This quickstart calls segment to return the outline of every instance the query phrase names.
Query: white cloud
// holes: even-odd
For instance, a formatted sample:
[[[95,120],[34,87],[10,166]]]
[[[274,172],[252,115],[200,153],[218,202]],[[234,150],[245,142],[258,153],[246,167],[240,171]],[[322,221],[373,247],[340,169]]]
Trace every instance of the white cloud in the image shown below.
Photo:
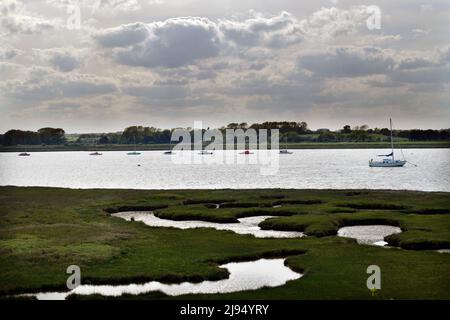
[[[94,34],[94,38],[98,43],[100,45],[107,48],[114,47],[125,47],[142,42],[149,36],[150,29],[148,25],[144,24],[145,23],[135,22],[137,23],[122,25],[116,28],[112,28],[101,31]]]
[[[216,25],[210,20],[206,18],[187,17],[185,18],[179,18],[169,19],[163,22],[152,23],[145,26],[140,23],[124,26],[117,28],[105,30],[99,35],[94,36],[98,43],[107,47],[116,46],[129,47],[116,50],[114,54],[118,62],[125,65],[140,66],[149,68],[158,67],[166,67],[171,68],[183,66],[193,63],[198,60],[217,56],[219,54],[221,43],[220,35]]]
[[[216,21],[203,17],[187,17],[175,18],[146,24],[139,22],[106,29],[96,33],[93,37],[102,48],[116,48],[110,51],[119,63],[134,66],[140,66],[149,68],[162,67],[175,68],[195,63],[200,60],[215,57],[221,54],[228,54],[238,52],[243,55],[251,54],[251,48],[283,49],[306,39],[315,41],[319,39],[326,39],[357,31],[363,24],[368,16],[365,6],[344,10],[333,8],[327,9],[323,8],[306,19],[300,20],[290,13],[286,12],[270,16],[255,12],[244,18],[222,19]],[[389,36],[383,36],[386,41]]]
[[[65,8],[69,5],[74,5],[72,4],[78,3],[81,8],[87,8],[92,13],[98,10],[119,11],[133,11],[140,10],[142,7],[139,0],[75,0],[46,0],[47,3],[55,7],[60,8]],[[147,1],[151,3],[151,0]]]
[[[58,20],[52,19],[48,19],[32,13],[28,11],[22,2],[15,0],[3,0],[0,4],[0,30],[4,30],[8,34],[16,34],[21,33],[30,34],[39,33],[51,29],[58,25]]]
[[[367,18],[370,16],[367,10],[367,6],[359,6],[346,10],[333,7],[331,8],[323,8],[315,12],[309,17],[300,22],[300,28],[304,34],[309,40],[316,41],[327,41],[335,37],[355,32],[362,27],[365,27]]]
[[[217,25],[223,33],[226,39],[244,47],[265,45],[271,47],[283,47],[301,41],[303,36],[299,27],[299,21],[291,14],[287,12],[283,12],[275,16],[265,16],[259,13],[253,12],[251,17],[242,21],[234,20],[221,20]]]

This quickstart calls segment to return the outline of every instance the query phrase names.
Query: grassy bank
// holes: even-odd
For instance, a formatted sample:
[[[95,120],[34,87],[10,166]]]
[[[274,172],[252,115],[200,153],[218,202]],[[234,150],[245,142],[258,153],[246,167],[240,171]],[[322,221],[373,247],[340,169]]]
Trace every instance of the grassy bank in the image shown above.
[[[450,255],[424,249],[450,248],[450,198],[448,193],[405,192],[401,191],[263,190],[185,190],[163,191],[129,190],[73,190],[69,189],[0,187],[0,294],[38,291],[48,289],[64,290],[67,266],[74,264],[81,266],[82,283],[124,283],[157,280],[169,282],[213,280],[226,277],[228,272],[217,267],[220,263],[269,256],[288,256],[287,263],[293,270],[304,272],[305,276],[281,287],[223,295],[191,296],[187,298],[307,299],[314,298],[338,299],[418,299],[450,299]],[[190,219],[224,222],[236,221],[239,217],[266,214],[278,216],[263,223],[263,227],[286,230],[302,230],[311,236],[299,239],[263,239],[210,229],[181,230],[169,228],[152,228],[137,222],[129,222],[109,216],[112,211],[155,209],[158,216],[181,220]],[[333,236],[341,225],[387,223],[400,226],[404,232],[388,239],[392,245],[404,248],[400,250],[357,245],[353,240]],[[374,298],[366,287],[366,267],[373,264],[379,265],[382,271],[382,289]],[[164,294],[152,293],[137,298],[165,299]]]
[[[84,145],[71,144],[67,145],[48,145],[44,146],[40,145],[20,146],[0,146],[0,152],[40,152],[63,151],[134,151],[134,145]],[[390,143],[386,142],[305,142],[303,143],[290,143],[287,145],[288,149],[390,149]],[[405,141],[405,142],[396,142],[396,148],[402,148],[406,149],[411,148],[450,148],[450,141]],[[143,145],[138,145],[137,148],[140,151],[159,151],[168,150],[172,147],[168,144],[147,144]],[[284,143],[279,147],[284,149]]]

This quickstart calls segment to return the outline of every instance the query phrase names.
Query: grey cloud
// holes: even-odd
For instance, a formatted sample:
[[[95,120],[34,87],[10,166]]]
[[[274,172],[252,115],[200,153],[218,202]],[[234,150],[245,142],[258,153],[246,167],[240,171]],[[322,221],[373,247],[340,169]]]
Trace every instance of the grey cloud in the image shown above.
[[[63,72],[69,72],[81,66],[81,62],[80,62],[79,58],[73,55],[68,52],[56,52],[50,59],[50,64],[51,62],[52,66],[59,70]]]
[[[389,73],[395,66],[395,60],[381,49],[372,47],[356,48],[358,47],[339,47],[327,52],[321,52],[302,55],[298,60],[299,66],[319,75],[327,77],[353,77]]]
[[[283,12],[278,15],[268,16],[253,12],[246,19],[223,19],[214,21],[204,17],[187,17],[175,18],[146,24],[138,22],[104,30],[95,34],[93,39],[102,47],[108,49],[118,62],[125,65],[153,68],[163,67],[170,68],[176,68],[193,64],[201,60],[237,52],[242,57],[251,55],[252,49],[261,49],[266,50],[265,55],[270,57],[272,49],[280,49],[300,42],[306,37],[314,38],[318,34],[324,34],[328,37],[355,31],[367,15],[363,6],[347,10],[333,9],[321,9],[308,19],[300,20],[288,12]]]
[[[85,50],[81,49],[69,48],[53,48],[49,49],[35,49],[33,52],[39,60],[49,64],[56,70],[63,72],[69,72],[81,67],[83,59],[85,55]]]
[[[397,81],[407,83],[439,83],[450,82],[450,67],[435,67],[433,68],[422,69],[414,70],[399,70],[394,72],[390,74],[390,78],[394,81]]]
[[[13,59],[14,58],[22,53],[22,51],[14,48],[0,48],[0,59],[7,60]]]
[[[215,25],[209,19],[203,18],[188,17],[184,18],[169,19],[161,23],[153,23],[148,25],[149,33],[143,42],[134,44],[131,48],[116,51],[116,59],[121,64],[151,68],[160,67],[174,68],[191,64],[198,60],[218,56],[221,44],[219,33]],[[138,36],[139,40],[142,36]]]
[[[425,58],[415,57],[417,58],[406,58],[401,61],[398,68],[401,69],[416,69],[420,68],[429,67],[433,65],[433,62]]]
[[[128,95],[146,98],[150,99],[163,100],[180,99],[188,97],[188,90],[183,86],[161,86],[155,85],[157,86],[127,86],[122,88],[122,92]]]
[[[77,75],[65,76],[48,70],[44,68],[33,68],[25,79],[14,80],[5,82],[1,84],[0,89],[8,96],[12,98],[29,101],[44,100],[52,100],[60,98],[72,97],[73,98],[94,95],[100,95],[110,93],[117,91],[116,85],[111,81],[94,76],[82,75]]]

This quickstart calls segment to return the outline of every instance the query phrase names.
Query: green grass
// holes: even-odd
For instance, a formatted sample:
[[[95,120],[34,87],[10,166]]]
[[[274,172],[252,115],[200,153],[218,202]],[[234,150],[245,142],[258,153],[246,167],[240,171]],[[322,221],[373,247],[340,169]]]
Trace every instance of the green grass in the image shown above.
[[[73,263],[81,267],[82,283],[125,283],[155,280],[169,282],[215,280],[227,277],[226,270],[218,268],[219,264],[230,261],[254,259],[266,256],[288,256],[287,263],[292,269],[305,273],[303,278],[289,282],[285,286],[223,295],[194,295],[186,298],[220,299],[224,298],[271,299],[450,299],[450,255],[422,249],[450,248],[449,194],[399,191],[338,190],[192,190],[157,191],[135,190],[78,190],[51,188],[0,187],[0,294],[49,290],[64,290],[67,277],[66,268]],[[263,227],[287,230],[304,230],[310,237],[293,239],[258,239],[251,236],[210,229],[193,229],[153,228],[137,222],[128,222],[110,216],[109,212],[156,209],[158,215],[175,219],[192,219],[227,222],[246,216],[259,215],[272,215],[277,217],[263,222]],[[400,226],[404,232],[387,238],[389,243],[405,249],[390,249],[358,245],[353,240],[332,236],[341,225],[386,223]],[[372,264],[380,265],[382,272],[382,290],[373,298],[364,284],[367,278],[366,267]],[[157,299],[169,298],[159,293],[138,296],[130,296],[121,298]],[[229,208],[214,208],[207,205],[216,202],[237,204]],[[282,201],[282,208],[271,208],[278,201]]]

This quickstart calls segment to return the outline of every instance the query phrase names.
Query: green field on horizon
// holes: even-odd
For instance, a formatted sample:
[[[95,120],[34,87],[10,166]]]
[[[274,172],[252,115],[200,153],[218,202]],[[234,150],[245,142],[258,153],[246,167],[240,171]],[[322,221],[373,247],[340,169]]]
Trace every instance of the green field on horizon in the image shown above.
[[[67,145],[36,145],[0,146],[0,152],[47,152],[56,151],[91,151],[95,150],[100,151],[133,151],[135,146],[130,144],[90,145],[84,145],[71,144]],[[391,149],[390,142],[301,142],[299,143],[287,143],[287,149],[373,149]],[[395,148],[399,149],[420,148],[450,148],[450,141],[404,141],[395,143]],[[164,144],[139,144],[135,147],[139,151],[156,151],[169,150],[174,145]],[[280,149],[285,148],[285,144],[280,143]],[[187,146],[184,150],[188,150]]]

